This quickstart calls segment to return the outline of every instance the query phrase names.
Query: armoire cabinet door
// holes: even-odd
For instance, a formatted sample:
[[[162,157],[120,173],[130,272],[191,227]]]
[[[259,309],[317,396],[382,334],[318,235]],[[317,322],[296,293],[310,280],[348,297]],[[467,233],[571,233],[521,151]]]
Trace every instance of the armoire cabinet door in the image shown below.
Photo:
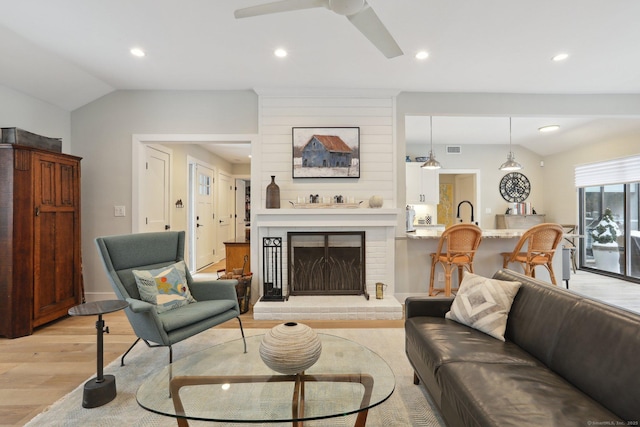
[[[34,257],[33,325],[38,326],[65,315],[68,309],[81,301],[81,289],[79,192],[80,170],[78,161],[47,154],[34,155]]]

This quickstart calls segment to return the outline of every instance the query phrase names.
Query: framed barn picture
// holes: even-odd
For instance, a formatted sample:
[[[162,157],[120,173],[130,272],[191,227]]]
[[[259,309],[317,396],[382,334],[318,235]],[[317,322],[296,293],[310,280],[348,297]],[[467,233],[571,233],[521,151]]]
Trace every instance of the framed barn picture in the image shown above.
[[[292,178],[360,178],[360,153],[359,149],[360,127],[293,127],[292,132],[293,151],[292,158]]]

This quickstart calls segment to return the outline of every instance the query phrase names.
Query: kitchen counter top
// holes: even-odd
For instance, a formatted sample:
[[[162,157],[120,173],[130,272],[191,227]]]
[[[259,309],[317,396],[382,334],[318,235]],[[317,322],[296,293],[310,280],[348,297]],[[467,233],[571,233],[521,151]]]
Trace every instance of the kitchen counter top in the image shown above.
[[[483,239],[487,238],[508,239],[519,238],[528,230],[524,229],[485,229],[481,231]],[[439,239],[441,236],[444,230],[422,229],[417,229],[413,232],[407,232],[406,235],[408,239]],[[570,233],[567,233],[563,235],[567,238],[578,237],[583,237],[582,235]]]
[[[519,239],[526,231],[525,229],[483,229],[483,238],[474,259],[474,273],[486,277],[490,277],[503,266],[503,258],[501,253],[512,252]],[[407,267],[407,276],[419,282],[422,289],[427,292],[429,284],[431,261],[430,253],[436,252],[443,230],[422,229],[411,232],[406,232],[397,238],[406,241],[407,256],[412,260]],[[562,271],[563,250],[557,250],[553,259],[553,268],[555,272],[556,280],[560,283]],[[536,277],[541,280],[550,282],[549,274],[545,268],[536,268]],[[436,287],[444,287],[444,275],[439,267],[436,278]],[[568,238],[575,237],[579,238],[585,236],[572,233],[568,233],[563,236]],[[522,271],[520,266],[511,263],[508,268],[518,271]],[[454,282],[458,282],[456,272]]]
[[[520,238],[526,230],[524,229],[484,229],[482,232],[482,238]],[[406,233],[407,238],[412,239],[439,239],[444,231],[445,230],[421,229],[416,229],[416,231]]]

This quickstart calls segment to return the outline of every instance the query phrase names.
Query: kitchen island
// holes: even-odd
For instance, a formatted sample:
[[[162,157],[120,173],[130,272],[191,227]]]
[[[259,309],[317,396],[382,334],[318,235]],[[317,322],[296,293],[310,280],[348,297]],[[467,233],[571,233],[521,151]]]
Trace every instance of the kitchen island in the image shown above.
[[[512,252],[526,229],[483,229],[482,234],[482,240],[474,259],[474,273],[486,277],[492,277],[495,272],[502,268],[503,262],[502,252]],[[424,291],[427,292],[431,265],[430,253],[437,251],[438,243],[443,230],[423,229],[418,229],[414,232],[407,232],[407,248],[409,256],[409,277],[422,277],[421,282],[425,282]],[[562,285],[562,242],[554,254],[553,267],[558,285]],[[543,267],[536,267],[536,279],[551,283],[548,271]],[[444,276],[442,268],[436,267],[435,285],[440,288],[444,287]],[[511,263],[508,268],[520,273],[524,272],[518,263]],[[457,271],[452,274],[452,286],[457,287]],[[566,238],[574,235],[565,234]]]

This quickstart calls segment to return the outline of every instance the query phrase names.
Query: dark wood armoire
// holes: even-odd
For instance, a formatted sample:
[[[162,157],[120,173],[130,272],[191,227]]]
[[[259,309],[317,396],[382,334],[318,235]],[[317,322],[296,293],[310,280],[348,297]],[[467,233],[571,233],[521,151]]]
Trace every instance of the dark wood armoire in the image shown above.
[[[0,335],[13,338],[32,334],[33,328],[67,315],[69,308],[82,302],[82,284],[80,228],[80,158],[42,148],[15,143],[4,143],[6,139],[3,134],[0,152]]]

